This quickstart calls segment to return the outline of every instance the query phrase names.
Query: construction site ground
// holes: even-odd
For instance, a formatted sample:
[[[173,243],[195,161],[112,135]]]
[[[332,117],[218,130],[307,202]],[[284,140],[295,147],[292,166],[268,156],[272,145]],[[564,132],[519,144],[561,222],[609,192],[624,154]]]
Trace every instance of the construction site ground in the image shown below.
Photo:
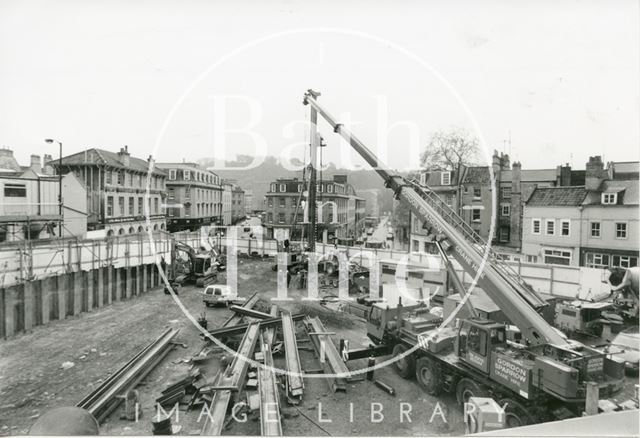
[[[185,345],[176,346],[159,366],[152,370],[137,389],[140,395],[142,416],[137,422],[119,418],[122,407],[101,424],[100,434],[117,435],[151,435],[151,419],[156,414],[155,401],[162,390],[185,376],[191,365],[182,361],[198,353],[204,345],[198,330],[185,315],[171,295],[166,295],[160,288],[128,301],[119,302],[72,319],[55,321],[28,334],[0,343],[0,435],[27,434],[30,427],[44,412],[56,407],[74,405],[168,327],[181,328],[176,341]],[[394,388],[396,395],[391,396],[368,380],[348,383],[346,392],[332,392],[325,379],[306,379],[303,401],[297,406],[290,406],[281,394],[281,409],[284,435],[462,435],[464,431],[461,411],[452,396],[432,397],[421,391],[414,379],[404,380],[389,367],[375,371],[375,376]],[[328,330],[336,333],[335,338],[349,339],[351,349],[367,346],[365,322],[346,314],[332,312],[316,303],[302,302],[299,298],[307,294],[292,284],[289,293],[292,301],[277,304],[283,309],[319,316]],[[240,296],[247,297],[256,292],[266,301],[276,296],[276,273],[271,270],[273,260],[239,259],[238,272],[238,288]],[[219,327],[233,313],[227,308],[206,308],[202,302],[201,289],[190,285],[180,290],[179,300],[195,319],[204,311],[210,328]],[[200,409],[179,412],[179,421],[173,421],[183,435],[199,435],[204,419]],[[249,412],[244,423],[231,421],[222,433],[230,435],[260,435],[260,424],[258,412]],[[206,378],[213,378],[220,368],[222,354],[197,365]],[[314,353],[303,348],[299,351],[303,369],[317,369],[321,366]],[[636,378],[630,378],[623,392],[615,398],[622,400],[630,398]],[[347,364],[351,370],[366,366],[366,359]],[[274,358],[276,367],[284,367],[284,354],[276,354]]]

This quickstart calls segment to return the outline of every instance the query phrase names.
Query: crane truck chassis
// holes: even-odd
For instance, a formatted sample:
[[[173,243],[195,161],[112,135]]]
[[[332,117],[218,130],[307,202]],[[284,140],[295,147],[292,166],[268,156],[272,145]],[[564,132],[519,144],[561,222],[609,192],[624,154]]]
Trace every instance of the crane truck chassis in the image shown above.
[[[454,327],[439,328],[443,320],[431,314],[426,306],[417,305],[403,308],[401,301],[394,309],[378,302],[370,308],[367,320],[367,336],[380,347],[378,351],[392,351],[396,359],[395,367],[400,375],[407,378],[415,374],[420,386],[432,395],[455,391],[458,401],[463,404],[472,396],[491,396],[505,407],[508,426],[521,425],[569,415],[580,415],[584,408],[588,382],[597,382],[600,396],[607,396],[621,389],[624,376],[624,362],[614,356],[569,340],[558,330],[548,324],[538,312],[548,303],[494,253],[483,239],[431,190],[408,180],[389,169],[357,138],[317,103],[318,92],[307,90],[302,102],[311,107],[311,145],[321,144],[316,124],[318,113],[382,178],[387,188],[393,190],[396,198],[407,203],[412,212],[428,225],[430,238],[436,244],[445,262],[450,256],[475,278],[476,286],[482,289],[521,333],[521,343],[510,342],[506,325],[474,317],[457,320]],[[458,282],[459,293],[466,293],[462,283]]]

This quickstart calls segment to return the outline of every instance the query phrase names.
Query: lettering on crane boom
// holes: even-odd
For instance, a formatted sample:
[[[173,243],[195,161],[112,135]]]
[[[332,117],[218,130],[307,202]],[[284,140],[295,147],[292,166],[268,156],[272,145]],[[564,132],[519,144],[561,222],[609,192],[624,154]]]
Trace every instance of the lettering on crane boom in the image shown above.
[[[438,219],[434,218],[423,206],[419,204],[417,200],[410,196],[403,196],[422,217],[424,220],[428,222],[436,229],[438,233],[446,234]],[[479,278],[484,278],[485,274],[466,252],[464,252],[461,247],[455,244],[455,250],[462,258],[469,268],[477,274],[480,273]]]

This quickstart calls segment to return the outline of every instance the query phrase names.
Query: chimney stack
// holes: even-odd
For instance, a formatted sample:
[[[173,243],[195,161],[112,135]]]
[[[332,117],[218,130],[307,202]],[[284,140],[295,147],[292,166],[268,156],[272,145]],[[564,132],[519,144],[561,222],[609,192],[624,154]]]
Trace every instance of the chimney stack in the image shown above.
[[[118,151],[119,162],[124,166],[127,167],[130,165],[130,155],[128,151],[128,147],[126,144],[123,149],[122,147],[119,153]]]
[[[32,154],[30,157],[30,167],[34,172],[38,174],[42,174],[42,170],[41,157],[38,155]]]
[[[4,148],[0,148],[0,169],[9,170],[19,172],[22,170],[20,166],[15,158],[11,149],[6,148],[2,147]]]
[[[557,178],[556,182],[557,186],[572,186],[571,175],[571,167],[568,162],[563,166],[557,166],[556,171]]]
[[[591,156],[586,164],[585,181],[585,188],[588,190],[598,190],[602,182],[606,177],[606,173],[604,169],[604,164],[602,160],[601,156]]]
[[[46,175],[54,175],[54,170],[51,162],[53,161],[52,156],[49,154],[45,154],[43,158],[43,166],[44,164],[43,173]]]

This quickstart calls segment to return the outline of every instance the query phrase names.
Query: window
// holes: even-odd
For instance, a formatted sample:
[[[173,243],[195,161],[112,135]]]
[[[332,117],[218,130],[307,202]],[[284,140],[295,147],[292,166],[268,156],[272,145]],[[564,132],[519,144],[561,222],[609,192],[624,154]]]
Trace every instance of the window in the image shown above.
[[[452,207],[453,205],[453,195],[451,194],[446,194],[445,197],[445,202],[447,206]]]
[[[185,188],[185,199],[190,199],[191,191],[190,187],[188,186],[186,187]]]
[[[130,173],[128,175],[128,183],[129,187],[132,187],[133,185],[133,175],[134,174]]]
[[[120,185],[124,185],[124,173],[123,171],[119,171],[117,174],[117,184]]]
[[[616,255],[612,256],[613,263],[611,264],[615,267],[627,268],[636,267],[638,262],[637,257],[631,256],[619,256]]]
[[[473,187],[473,195],[474,199],[478,199],[481,198],[481,188],[479,187]]]
[[[473,209],[472,212],[472,221],[475,222],[480,222],[481,220],[481,213],[480,209]]]
[[[627,237],[627,223],[625,222],[617,222],[616,224],[615,222],[616,232],[616,238],[619,239],[626,239]]]
[[[112,184],[112,172],[110,171],[105,171],[105,183],[108,184]]]
[[[120,216],[123,216],[125,213],[125,198],[123,197],[119,197],[118,202],[119,209],[118,211]]]
[[[113,216],[114,200],[112,196],[108,196],[107,199],[107,210],[106,215],[110,217]]]
[[[327,186],[327,191],[328,193],[332,193],[333,191],[333,184],[332,186],[331,184]]]
[[[282,207],[286,207],[286,198],[284,197],[280,197],[279,200],[279,206]]]
[[[188,204],[184,206],[184,213],[185,217],[190,217],[191,211],[191,206],[192,205]]]
[[[561,235],[564,236],[569,236],[570,234],[570,220],[562,220],[561,223]]]
[[[279,191],[282,192],[286,192],[286,184],[280,184],[279,187]]]
[[[141,215],[143,214],[143,198],[141,197],[139,198],[138,199],[138,214]]]
[[[5,184],[4,189],[4,197],[22,198],[26,198],[26,185],[20,184]]]
[[[268,205],[269,207],[273,207],[273,198],[269,197],[268,200]]]
[[[600,222],[592,222],[591,221],[590,226],[591,237],[598,238],[602,237],[601,236],[601,226]]]
[[[318,184],[317,187],[317,191],[319,192],[323,192],[323,186],[322,184]]]
[[[413,252],[419,252],[420,250],[419,243],[420,242],[416,240],[412,240],[412,248]]]
[[[609,262],[610,262],[608,254],[592,253],[587,253],[586,256],[585,263],[586,267],[593,268],[605,268],[609,267]]]
[[[508,227],[501,227],[500,229],[500,233],[499,240],[502,242],[508,242],[510,239],[510,228]]]
[[[131,197],[130,197],[128,201],[128,214],[131,216],[135,215],[134,214],[135,202],[135,198]]]
[[[303,188],[303,185],[302,184],[298,184],[297,186],[297,190],[298,192],[302,192]]]
[[[269,212],[271,213],[268,213],[267,218],[268,216],[268,221],[269,223],[273,223],[273,213]]]
[[[186,180],[190,180],[191,178],[191,174],[190,170],[183,170],[183,179]]]
[[[506,199],[510,199],[511,197],[511,187],[502,187],[500,188],[501,194],[501,198]]]
[[[285,221],[285,214],[284,212],[280,212],[278,215],[278,219],[279,223],[284,223]]]
[[[167,189],[167,196],[169,200],[173,200],[175,196],[175,191],[173,187],[171,187]]]
[[[504,216],[509,216],[510,214],[510,205],[502,205],[501,208],[501,215]]]
[[[451,183],[451,172],[442,172],[441,175],[441,185],[450,185]]]
[[[272,192],[276,192],[277,188],[277,186],[274,182],[272,185],[271,183],[271,189],[270,191]]]
[[[551,219],[547,219],[546,222],[546,234],[549,235],[554,235],[555,233],[555,220]]]
[[[159,212],[159,200],[160,199],[156,198],[154,200],[154,214],[158,214]]]
[[[526,259],[528,263],[537,263],[537,256],[533,255],[527,255]]]
[[[544,252],[544,264],[570,265],[571,261],[571,252],[567,251],[546,249]]]
[[[602,204],[606,204],[608,205],[617,203],[617,193],[603,193],[602,196],[601,200]]]

